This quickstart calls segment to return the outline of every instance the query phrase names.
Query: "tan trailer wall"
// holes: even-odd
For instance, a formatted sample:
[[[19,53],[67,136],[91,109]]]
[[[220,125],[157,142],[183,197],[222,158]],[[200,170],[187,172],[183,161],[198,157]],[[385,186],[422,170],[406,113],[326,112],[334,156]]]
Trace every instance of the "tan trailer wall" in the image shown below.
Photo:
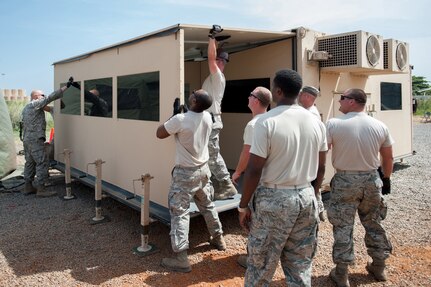
[[[102,167],[103,180],[127,190],[133,192],[134,188],[132,180],[137,179],[143,174],[148,173],[155,177],[151,182],[151,200],[167,207],[167,194],[170,183],[170,173],[174,163],[175,151],[174,138],[170,138],[162,140],[157,139],[155,134],[158,126],[171,116],[173,99],[182,93],[183,88],[180,79],[183,72],[183,54],[181,46],[183,35],[181,31],[174,35],[155,38],[118,48],[96,53],[87,58],[74,62],[55,65],[55,88],[59,87],[60,83],[65,81],[72,75],[78,80],[84,80],[108,77],[113,77],[113,118],[103,118],[84,116],[81,109],[81,116],[60,114],[57,102],[55,112],[55,137],[56,159],[63,163],[63,157],[57,154],[67,148],[72,150],[71,163],[73,167],[85,172],[88,164],[99,158],[106,162]],[[160,122],[120,119],[116,119],[117,76],[129,75],[155,71],[160,71]],[[95,165],[90,165],[88,169],[89,174],[95,176]],[[141,194],[141,185],[138,181],[135,186],[136,193]],[[81,95],[81,106],[83,106],[83,100]]]
[[[271,82],[276,72],[281,69],[286,68],[292,68],[292,40],[285,40],[283,41],[236,53],[230,54],[230,62],[226,65],[224,73],[227,81],[234,80],[262,78],[270,78]],[[223,128],[220,134],[220,143],[221,153],[229,169],[235,170],[243,144],[243,132],[246,125],[252,118],[251,114],[237,113],[222,113]],[[185,71],[185,82],[190,84],[190,89],[192,90],[200,88],[209,73],[207,60],[203,62],[187,63]],[[201,78],[199,82],[195,79],[197,77]]]

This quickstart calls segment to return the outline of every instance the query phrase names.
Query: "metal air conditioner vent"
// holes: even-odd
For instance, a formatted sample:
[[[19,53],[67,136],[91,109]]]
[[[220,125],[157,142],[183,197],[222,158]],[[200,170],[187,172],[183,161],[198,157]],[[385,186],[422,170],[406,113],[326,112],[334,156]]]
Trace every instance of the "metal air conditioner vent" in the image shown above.
[[[385,39],[383,47],[384,69],[386,72],[395,73],[405,72],[409,71],[408,67],[409,59],[409,48],[407,43],[392,39]]]
[[[319,64],[322,70],[345,72],[364,72],[371,73],[375,71],[383,69],[382,49],[383,45],[383,40],[381,36],[362,31],[361,31],[325,36],[317,38],[318,43],[317,44],[318,51],[324,51],[333,56],[329,59],[324,61],[320,61]]]

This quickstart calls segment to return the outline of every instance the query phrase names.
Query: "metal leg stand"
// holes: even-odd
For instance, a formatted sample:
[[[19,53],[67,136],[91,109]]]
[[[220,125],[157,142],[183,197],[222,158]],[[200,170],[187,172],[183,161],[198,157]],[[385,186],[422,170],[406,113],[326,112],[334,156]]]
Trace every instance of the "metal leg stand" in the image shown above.
[[[102,164],[104,163],[101,159],[97,159],[94,163],[96,166],[96,172],[95,193],[95,208],[96,216],[92,218],[91,222],[89,223],[94,224],[96,224],[109,221],[111,220],[106,216],[102,216],[102,210],[101,206],[102,200]]]
[[[143,197],[141,197],[141,246],[133,248],[134,254],[141,256],[146,256],[154,253],[160,251],[153,245],[148,243],[149,239],[149,226],[150,222],[149,213],[149,208],[150,186],[150,181],[153,177],[149,174],[141,175],[141,179],[143,188]]]
[[[76,197],[73,193],[72,195],[71,186],[71,172],[70,155],[71,151],[68,149],[64,149],[63,155],[64,153],[65,167],[65,178],[66,190],[66,194],[63,198],[64,200],[68,200],[75,199]]]

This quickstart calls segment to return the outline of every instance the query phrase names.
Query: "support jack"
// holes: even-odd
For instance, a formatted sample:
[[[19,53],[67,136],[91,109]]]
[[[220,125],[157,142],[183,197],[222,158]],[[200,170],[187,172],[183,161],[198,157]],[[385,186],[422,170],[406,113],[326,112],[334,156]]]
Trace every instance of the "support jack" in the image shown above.
[[[140,256],[147,256],[154,253],[158,252],[160,250],[156,246],[148,243],[149,239],[149,225],[150,221],[149,214],[149,208],[150,186],[150,181],[153,177],[148,174],[144,174],[146,175],[142,175],[140,181],[142,182],[143,192],[144,197],[141,197],[141,246],[133,248],[133,254]]]
[[[87,165],[94,164],[96,167],[96,172],[95,193],[95,210],[96,216],[91,219],[90,224],[93,225],[108,222],[110,221],[109,217],[105,216],[102,215],[102,210],[101,206],[102,202],[102,163],[106,163],[100,159],[98,159],[94,162]]]

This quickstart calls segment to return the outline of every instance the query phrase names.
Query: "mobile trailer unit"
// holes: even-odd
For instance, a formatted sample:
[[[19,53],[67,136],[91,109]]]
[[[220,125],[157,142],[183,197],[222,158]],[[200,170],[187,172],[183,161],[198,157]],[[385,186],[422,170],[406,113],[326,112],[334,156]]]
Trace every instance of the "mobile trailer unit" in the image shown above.
[[[69,148],[72,152],[72,175],[89,185],[94,185],[94,171],[87,165],[99,158],[106,162],[103,166],[103,189],[108,195],[139,210],[142,194],[140,188],[136,188],[134,180],[147,173],[154,177],[151,181],[150,212],[151,216],[164,222],[169,222],[167,198],[175,155],[174,139],[158,140],[155,135],[156,128],[171,116],[174,99],[178,96],[183,104],[191,91],[199,89],[209,72],[206,58],[209,26],[202,26],[178,24],[174,26],[85,54],[54,63],[54,80],[56,89],[72,75],[81,83],[82,91],[72,88],[67,90],[63,99],[66,106],[63,110],[55,109],[56,138],[55,143],[57,167],[64,170],[63,160],[59,152]],[[367,108],[371,114],[387,123],[397,142],[394,148],[395,156],[405,156],[411,154],[411,98],[410,71],[386,71],[379,67],[348,66],[332,68],[324,67],[324,61],[319,56],[319,39],[325,39],[325,34],[301,28],[284,32],[226,28],[221,35],[231,35],[230,39],[222,43],[225,50],[230,53],[230,61],[225,70],[227,85],[222,105],[222,116],[224,127],[220,136],[221,152],[229,169],[235,168],[242,146],[243,129],[252,116],[247,107],[247,99],[250,92],[257,85],[270,87],[275,72],[283,68],[295,69],[303,76],[304,84],[320,87],[322,96],[316,100],[324,121],[337,115],[337,98],[344,89],[352,87],[362,88],[371,96]],[[401,107],[391,111],[380,111],[381,82],[401,84]],[[107,113],[101,116],[92,114],[91,104],[85,96],[84,90],[97,89],[109,107]],[[215,201],[219,212],[237,207],[240,196],[239,194],[232,200]],[[328,157],[327,179],[331,178],[332,168]],[[198,214],[197,208],[193,205],[192,214]],[[403,130],[398,132],[400,126]]]

